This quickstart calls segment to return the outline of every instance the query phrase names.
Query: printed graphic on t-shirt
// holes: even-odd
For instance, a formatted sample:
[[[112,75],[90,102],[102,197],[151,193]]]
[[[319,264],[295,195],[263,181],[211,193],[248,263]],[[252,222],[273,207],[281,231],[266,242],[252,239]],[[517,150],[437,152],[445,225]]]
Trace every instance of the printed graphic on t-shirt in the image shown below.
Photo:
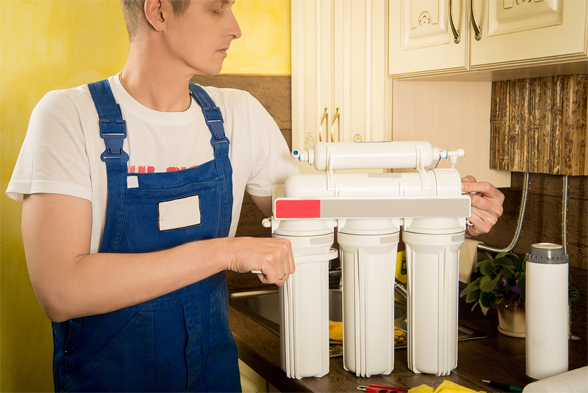
[[[150,166],[140,165],[139,166],[131,165],[129,168],[129,173],[156,173],[155,168],[154,166]],[[175,167],[173,166],[166,168],[165,172],[173,172],[187,169],[196,167],[199,165],[192,165],[194,166],[186,167]]]

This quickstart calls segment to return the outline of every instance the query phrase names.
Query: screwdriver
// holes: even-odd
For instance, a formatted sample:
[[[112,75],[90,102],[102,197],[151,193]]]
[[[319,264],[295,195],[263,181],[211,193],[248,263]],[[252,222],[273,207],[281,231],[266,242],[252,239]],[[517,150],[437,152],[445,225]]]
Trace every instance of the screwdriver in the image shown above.
[[[408,392],[409,389],[396,387],[377,385],[371,384],[368,386],[360,386],[356,389],[363,391],[367,393],[385,393],[404,392]]]

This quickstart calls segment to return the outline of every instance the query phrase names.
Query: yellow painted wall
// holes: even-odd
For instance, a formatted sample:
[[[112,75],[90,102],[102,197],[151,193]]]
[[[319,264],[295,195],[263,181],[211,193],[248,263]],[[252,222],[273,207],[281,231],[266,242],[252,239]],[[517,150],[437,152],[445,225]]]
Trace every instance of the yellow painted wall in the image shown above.
[[[124,65],[128,48],[128,40],[119,2],[115,0],[0,0],[0,124],[1,136],[0,255],[1,259],[0,306],[0,392],[28,391],[49,391],[53,389],[51,372],[52,348],[50,322],[44,315],[34,295],[27,273],[20,227],[21,205],[7,198],[4,193],[25,134],[32,109],[47,91],[75,86],[105,78],[119,71]],[[242,74],[290,75],[290,0],[239,0],[235,5],[235,12],[242,28],[243,37],[233,43],[223,73]]]
[[[291,75],[290,0],[237,0],[233,8],[242,31],[242,37],[232,42],[228,55],[224,63],[222,73],[233,74],[282,75]]]

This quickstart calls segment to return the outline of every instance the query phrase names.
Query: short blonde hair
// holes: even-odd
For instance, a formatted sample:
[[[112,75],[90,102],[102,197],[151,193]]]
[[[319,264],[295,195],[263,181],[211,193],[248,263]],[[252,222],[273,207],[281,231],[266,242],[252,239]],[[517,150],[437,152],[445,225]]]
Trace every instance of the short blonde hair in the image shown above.
[[[145,0],[120,0],[127,29],[130,38],[132,38],[137,30],[140,20],[146,20],[144,9]],[[190,0],[169,0],[176,15],[180,15],[187,9],[190,4]]]

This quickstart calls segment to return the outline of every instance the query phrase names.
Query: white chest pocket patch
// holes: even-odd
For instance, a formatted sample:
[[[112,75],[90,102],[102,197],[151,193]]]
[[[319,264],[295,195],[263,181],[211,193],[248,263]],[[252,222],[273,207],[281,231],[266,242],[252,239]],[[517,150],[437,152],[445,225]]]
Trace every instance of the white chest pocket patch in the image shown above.
[[[159,231],[161,232],[185,228],[201,225],[201,213],[199,195],[195,195],[193,196],[185,197],[171,200],[158,202],[158,223]]]

